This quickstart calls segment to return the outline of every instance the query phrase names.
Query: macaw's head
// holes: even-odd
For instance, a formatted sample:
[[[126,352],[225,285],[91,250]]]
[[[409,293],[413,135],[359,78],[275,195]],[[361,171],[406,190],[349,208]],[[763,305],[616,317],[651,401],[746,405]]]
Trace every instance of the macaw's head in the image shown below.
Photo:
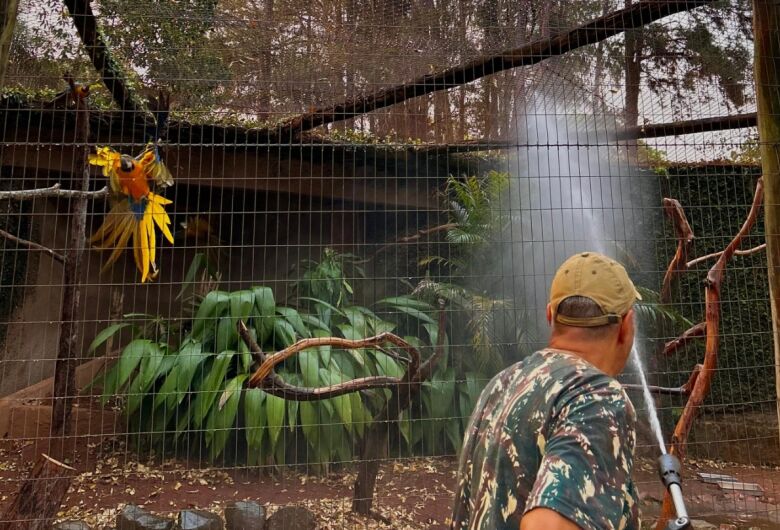
[[[120,167],[123,172],[132,172],[135,167],[135,161],[131,156],[127,155],[122,155],[120,159]]]

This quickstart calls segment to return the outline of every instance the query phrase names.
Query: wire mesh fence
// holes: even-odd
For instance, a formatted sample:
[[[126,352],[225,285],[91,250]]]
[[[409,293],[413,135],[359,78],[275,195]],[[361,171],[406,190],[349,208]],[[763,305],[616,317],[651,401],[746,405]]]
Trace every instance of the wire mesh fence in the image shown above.
[[[638,343],[667,443],[683,451],[689,512],[698,519],[747,527],[777,528],[780,454],[763,210],[755,201],[761,175],[753,71],[752,5],[746,1],[589,1],[408,0],[303,2],[298,0],[150,2],[22,0],[1,22],[14,33],[0,79],[0,321],[0,526],[79,518],[100,529],[132,515],[131,504],[168,518],[186,509],[207,510],[233,521],[243,499],[262,504],[279,528],[318,527],[446,528],[451,513],[458,454],[468,420],[481,390],[495,374],[545,345],[549,332],[545,314],[552,275],[568,255],[585,250],[604,252],[624,264],[640,289]],[[622,376],[639,415],[635,472],[647,528],[660,516],[663,491],[652,460],[659,452],[632,364]],[[697,381],[708,380],[700,406],[687,406]],[[715,263],[726,266],[721,280],[707,275]],[[18,499],[54,501],[25,509]]]

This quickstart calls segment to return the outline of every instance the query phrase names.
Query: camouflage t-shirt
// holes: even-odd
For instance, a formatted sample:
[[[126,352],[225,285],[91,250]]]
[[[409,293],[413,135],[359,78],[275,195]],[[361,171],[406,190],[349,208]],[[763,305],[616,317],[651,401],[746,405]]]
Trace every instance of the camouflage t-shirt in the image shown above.
[[[461,455],[452,528],[473,530],[518,529],[523,514],[537,506],[552,509],[585,529],[636,529],[640,527],[637,495],[631,476],[635,438],[635,411],[621,384],[574,354],[546,349],[499,373],[483,391],[468,426]]]

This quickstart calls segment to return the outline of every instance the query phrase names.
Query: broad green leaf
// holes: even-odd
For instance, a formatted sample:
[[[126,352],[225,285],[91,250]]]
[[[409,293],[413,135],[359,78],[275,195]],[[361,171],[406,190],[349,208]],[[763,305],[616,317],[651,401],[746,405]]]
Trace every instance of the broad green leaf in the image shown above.
[[[343,310],[353,329],[362,337],[370,336],[370,331],[367,325],[365,315],[357,309],[353,307],[348,307]]]
[[[341,421],[350,432],[352,431],[352,413],[351,402],[347,394],[335,397],[328,400],[332,405]],[[320,371],[319,377],[323,384],[327,386],[343,382],[344,380],[340,378],[340,374],[323,368]]]
[[[301,402],[299,407],[300,413],[300,420],[301,426],[307,441],[311,447],[317,447],[319,440],[319,407],[311,402]]]
[[[163,352],[157,343],[149,343],[146,350],[146,353],[141,363],[140,374],[140,380],[141,386],[144,392],[157,378],[159,369],[163,360]]]
[[[419,320],[432,324],[436,323],[432,317],[425,313],[417,309],[412,307],[402,306],[393,306],[399,311],[405,313]]]
[[[299,402],[294,400],[288,400],[287,403],[287,423],[291,431],[295,431],[298,425],[298,416]]]
[[[223,382],[231,360],[235,352],[231,351],[225,351],[218,354],[214,360],[208,373],[199,387],[197,396],[192,405],[194,409],[193,416],[193,422],[196,427],[200,427],[210,410],[214,402],[223,389]]]
[[[324,322],[315,316],[311,315],[301,314],[299,316],[303,322],[311,328],[316,328],[315,331],[323,331],[329,333],[330,329]]]
[[[267,394],[260,389],[254,388],[245,391],[244,413],[244,417],[246,428],[246,438],[250,451],[259,451],[261,447],[263,435],[266,424],[265,420],[266,414],[263,405]]]
[[[319,353],[313,349],[301,351],[297,356],[301,370],[304,386],[311,388],[320,386],[319,369]]]
[[[122,323],[113,324],[102,330],[94,339],[90,345],[88,349],[88,354],[93,352],[115,334],[122,329],[129,326],[134,325],[126,322]]]
[[[206,442],[209,447],[211,460],[216,459],[222,452],[233,428],[236,415],[241,394],[240,390],[247,375],[243,374],[228,381],[226,388],[226,392],[230,391],[225,400],[222,406],[214,407],[211,412],[208,419],[205,434]]]
[[[267,423],[269,427],[269,433],[272,447],[275,447],[280,433],[284,424],[285,408],[285,400],[281,398],[268,394],[266,397],[266,401],[265,405],[267,417]]]
[[[323,345],[316,348],[319,354],[322,367],[329,367],[331,362],[331,356],[332,346],[328,345]],[[319,338],[332,336],[329,330],[314,330],[314,336]]]
[[[201,343],[192,341],[187,343],[181,347],[177,355],[178,359],[177,364],[178,372],[175,386],[177,395],[176,404],[180,404],[190,387],[194,376],[200,364],[212,354],[201,352],[202,347]]]
[[[115,389],[118,392],[127,382],[129,378],[138,366],[150,347],[152,341],[145,339],[138,339],[131,342],[125,347],[117,364],[117,373]]]
[[[282,319],[278,319],[273,322],[274,343],[281,345],[283,347],[291,346],[296,340],[295,331],[290,323]]]
[[[371,421],[371,419],[366,409],[358,392],[353,392],[348,395],[350,402],[353,425],[358,436],[362,437],[367,423]]]
[[[217,410],[223,409],[228,400],[236,393],[240,394],[243,382],[248,377],[247,374],[241,374],[228,381],[228,382],[217,404]]]
[[[193,321],[192,336],[199,339],[208,326],[215,326],[216,320],[229,302],[229,297],[227,293],[220,291],[211,291],[204,297],[199,306]]]
[[[382,375],[399,378],[403,376],[405,371],[396,360],[381,352],[377,351],[372,351],[375,360],[375,364],[378,370],[378,375]]]
[[[215,338],[215,352],[221,352],[227,350],[233,350],[237,348],[239,339],[238,332],[233,319],[227,317],[223,317],[218,320],[216,337]]]
[[[275,319],[275,302],[272,290],[267,287],[255,287],[251,289],[255,296],[255,307],[258,315],[254,318],[258,336],[258,340],[262,345],[273,333]]]
[[[250,290],[241,290],[229,293],[230,314],[233,326],[235,328],[239,320],[246,322],[251,314],[256,299],[254,291]]]
[[[342,316],[345,316],[343,312],[339,309],[333,305],[323,300],[317,298],[307,297],[299,297],[299,300],[307,300],[315,303],[315,305],[319,305],[327,308]]]
[[[283,307],[277,307],[276,310],[293,328],[298,335],[305,338],[311,337],[311,333],[304,323],[299,313],[295,309]]]
[[[398,297],[390,297],[379,301],[378,304],[383,304],[398,307],[405,307],[425,311],[433,311],[433,306],[426,302],[407,296],[402,296]]]

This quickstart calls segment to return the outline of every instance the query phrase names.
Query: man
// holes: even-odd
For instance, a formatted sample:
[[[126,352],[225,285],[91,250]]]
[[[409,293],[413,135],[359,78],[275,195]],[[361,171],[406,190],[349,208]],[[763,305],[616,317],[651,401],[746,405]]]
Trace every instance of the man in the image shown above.
[[[634,302],[641,297],[622,266],[612,259],[593,252],[583,252],[568,259],[555,274],[546,316],[553,329],[548,347],[499,373],[484,389],[470,421],[462,450],[452,528],[482,530],[507,529],[520,530],[639,529],[638,498],[631,477],[635,439],[635,410],[620,384],[614,378],[624,369],[634,341]]]

